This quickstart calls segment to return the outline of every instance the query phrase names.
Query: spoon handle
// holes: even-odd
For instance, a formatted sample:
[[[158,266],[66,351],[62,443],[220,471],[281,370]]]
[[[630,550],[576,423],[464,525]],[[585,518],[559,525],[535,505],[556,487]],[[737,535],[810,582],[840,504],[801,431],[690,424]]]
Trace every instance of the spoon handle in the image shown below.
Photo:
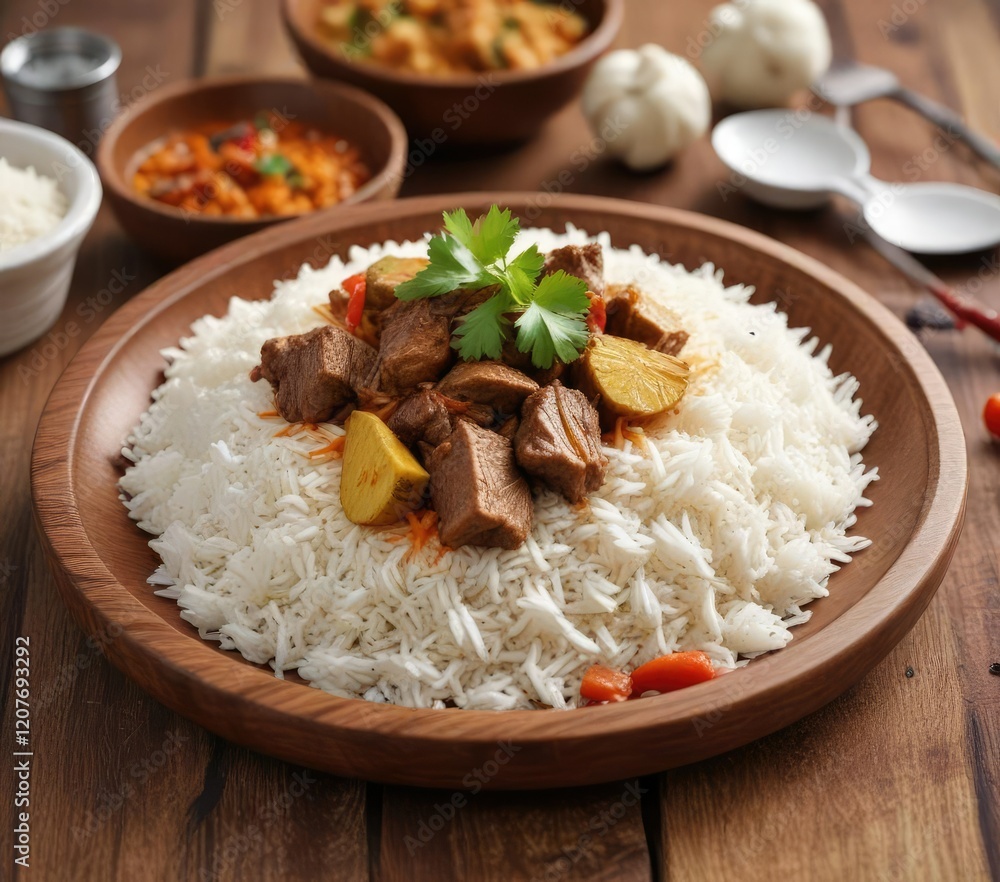
[[[962,139],[978,154],[996,167],[1000,169],[1000,147],[989,138],[970,129],[956,112],[912,90],[901,88],[893,94],[896,99],[912,108],[939,127],[952,139]]]
[[[961,296],[940,278],[907,252],[883,239],[872,231],[868,230],[865,235],[868,243],[890,263],[916,283],[926,287],[931,294],[957,318],[962,321],[975,326],[996,341],[1000,343],[1000,315],[995,311],[975,301]]]

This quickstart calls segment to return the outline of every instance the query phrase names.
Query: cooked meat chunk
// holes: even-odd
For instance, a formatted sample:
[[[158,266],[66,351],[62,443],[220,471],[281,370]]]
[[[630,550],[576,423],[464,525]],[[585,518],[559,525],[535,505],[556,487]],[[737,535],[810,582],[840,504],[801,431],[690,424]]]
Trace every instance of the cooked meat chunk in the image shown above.
[[[571,502],[578,502],[602,486],[608,462],[601,449],[598,414],[582,392],[565,387],[558,380],[527,398],[522,408],[521,422],[514,441],[517,462],[525,471],[545,485],[561,493]]]
[[[444,441],[451,432],[457,420],[467,420],[487,428],[493,428],[496,422],[495,412],[491,406],[452,399],[433,389],[422,389],[402,400],[389,418],[387,424],[402,442],[412,447],[422,441],[435,446]]]
[[[615,286],[608,292],[606,333],[634,340],[665,354],[677,356],[690,336],[681,326],[679,317],[669,309],[632,286],[619,287]]]
[[[450,321],[446,315],[436,314],[430,300],[423,299],[407,302],[399,301],[383,313],[383,323],[377,363],[369,384],[377,390],[392,395],[404,393],[420,383],[437,381],[446,371],[452,360]]]
[[[520,420],[518,416],[514,415],[509,417],[494,430],[503,437],[513,442],[520,424]]]
[[[407,258],[391,256],[386,256],[370,265],[365,274],[366,279],[365,308],[380,310],[389,308],[396,302],[395,293],[397,286],[411,279],[427,266],[429,262],[426,258]]]
[[[487,361],[460,362],[449,371],[436,386],[437,391],[453,399],[491,406],[496,411],[503,414],[513,414],[518,412],[523,401],[538,388],[538,384],[523,373],[501,362]]]
[[[254,383],[262,378],[268,380],[274,389],[277,411],[289,422],[318,422],[329,419],[336,410],[351,400],[372,370],[376,361],[376,351],[357,337],[333,326],[323,326],[304,334],[270,339],[261,348],[261,364],[250,373]]]
[[[549,275],[561,270],[587,283],[588,291],[599,297],[603,297],[605,291],[603,250],[598,243],[589,243],[583,246],[571,245],[552,250],[546,256],[541,276]]]
[[[515,548],[524,542],[531,528],[533,503],[527,482],[517,467],[512,446],[505,437],[460,419],[451,435],[428,456],[426,464],[430,475],[431,500],[439,518],[439,533],[442,544],[454,548],[464,545]]]
[[[423,440],[435,446],[443,442],[452,431],[452,420],[447,406],[442,396],[433,390],[422,390],[403,400],[387,422],[388,426],[405,445],[412,446]]]

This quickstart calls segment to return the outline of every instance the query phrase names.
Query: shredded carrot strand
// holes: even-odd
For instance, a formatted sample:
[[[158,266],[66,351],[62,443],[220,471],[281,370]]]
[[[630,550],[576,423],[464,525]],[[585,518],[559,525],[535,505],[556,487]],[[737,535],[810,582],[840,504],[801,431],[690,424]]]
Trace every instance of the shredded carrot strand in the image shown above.
[[[280,415],[277,410],[269,410],[263,411],[257,413],[258,418],[265,419],[278,418]]]
[[[392,542],[409,541],[411,547],[407,553],[407,560],[411,561],[431,543],[437,541],[440,547],[434,562],[437,563],[450,549],[439,542],[437,513],[429,508],[415,512],[410,512],[405,515],[407,528],[405,533],[387,537]]]
[[[308,457],[312,459],[331,455],[335,458],[339,458],[342,454],[347,435],[340,435],[333,438],[325,445],[309,452]]]
[[[615,422],[614,429],[602,436],[603,442],[620,450],[624,450],[626,441],[632,442],[633,446],[645,452],[646,448],[646,438],[644,432],[638,427],[629,427],[626,417],[618,417]]]
[[[276,432],[273,437],[288,437],[296,435],[307,429],[310,424],[299,422],[295,423],[291,423]],[[314,424],[312,428],[316,428]]]

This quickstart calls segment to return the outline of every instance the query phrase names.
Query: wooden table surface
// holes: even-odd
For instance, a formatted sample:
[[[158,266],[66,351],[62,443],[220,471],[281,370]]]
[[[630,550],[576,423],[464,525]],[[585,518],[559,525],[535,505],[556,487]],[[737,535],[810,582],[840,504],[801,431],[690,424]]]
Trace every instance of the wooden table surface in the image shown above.
[[[225,742],[155,703],[108,663],[68,616],[58,596],[31,522],[28,468],[32,435],[49,391],[76,349],[113,310],[169,269],[136,249],[105,207],[82,248],[67,309],[48,337],[0,363],[0,642],[11,673],[2,680],[3,731],[13,732],[13,647],[18,636],[31,638],[32,744],[30,871],[11,865],[13,772],[0,774],[0,878],[60,880],[554,880],[977,880],[1000,877],[1000,679],[988,671],[1000,658],[1000,599],[996,545],[1000,529],[1000,445],[990,443],[979,419],[983,403],[1000,385],[997,348],[974,330],[930,332],[921,338],[951,386],[965,425],[972,475],[967,524],[949,575],[917,626],[863,682],[828,707],[779,733],[714,760],[651,777],[580,790],[521,794],[467,794],[463,809],[450,809],[451,793],[366,784],[292,767]],[[844,228],[851,216],[845,205],[795,216],[766,211],[720,186],[728,177],[704,138],[664,172],[632,175],[601,156],[576,107],[569,107],[520,150],[504,155],[453,160],[431,157],[406,179],[403,195],[488,188],[560,190],[612,195],[697,210],[751,226],[817,257],[855,281],[900,314],[924,296]],[[0,6],[2,42],[32,26],[78,24],[108,32],[125,48],[118,86],[131,102],[160,81],[184,79],[203,66],[208,73],[300,71],[270,0],[216,0],[197,11],[194,0],[9,0]],[[908,84],[956,108],[980,131],[1000,136],[1000,2],[988,0],[824,0],[837,54],[891,67]],[[854,124],[870,145],[876,174],[891,181],[955,180],[999,191],[1000,176],[914,114],[885,100],[857,109]],[[709,1],[628,0],[622,47],[653,41],[690,56],[709,34]],[[996,252],[932,262],[948,281],[1000,308],[1000,265]],[[78,334],[64,333],[75,318]]]

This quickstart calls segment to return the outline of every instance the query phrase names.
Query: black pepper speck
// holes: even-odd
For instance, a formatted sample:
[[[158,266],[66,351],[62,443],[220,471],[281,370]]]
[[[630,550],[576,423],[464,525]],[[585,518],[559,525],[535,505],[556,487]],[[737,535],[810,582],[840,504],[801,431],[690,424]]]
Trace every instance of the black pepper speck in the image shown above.
[[[908,678],[912,678],[915,674],[914,669],[910,666],[908,666],[905,671],[905,676]]]

